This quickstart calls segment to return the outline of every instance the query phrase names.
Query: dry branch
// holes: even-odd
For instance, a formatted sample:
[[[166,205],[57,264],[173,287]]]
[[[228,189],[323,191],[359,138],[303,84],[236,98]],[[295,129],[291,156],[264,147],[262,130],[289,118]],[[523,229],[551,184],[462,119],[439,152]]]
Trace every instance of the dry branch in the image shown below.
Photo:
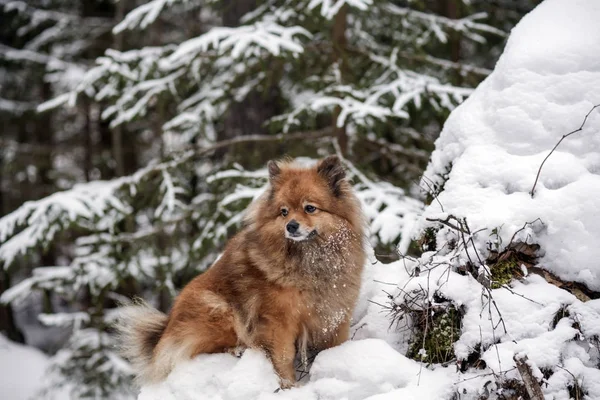
[[[513,358],[516,364],[518,370],[523,380],[526,389],[530,399],[533,400],[544,400],[544,396],[539,383],[535,378],[532,373],[531,369],[527,363],[528,359],[527,356],[520,357],[520,358],[515,355]]]
[[[578,132],[582,131],[585,124],[589,116],[596,108],[600,107],[600,103],[592,107],[585,116],[580,127],[562,136],[560,140],[556,144],[550,152],[544,159],[541,164],[539,168],[532,188],[530,192],[531,197],[535,196],[534,195],[535,189],[543,167],[545,163],[561,143],[564,139]]]

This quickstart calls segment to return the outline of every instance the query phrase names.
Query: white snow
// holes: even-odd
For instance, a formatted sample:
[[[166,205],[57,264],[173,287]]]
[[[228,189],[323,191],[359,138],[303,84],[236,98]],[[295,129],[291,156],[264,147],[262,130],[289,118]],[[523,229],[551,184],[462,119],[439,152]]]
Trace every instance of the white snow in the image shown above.
[[[41,387],[41,381],[49,364],[48,357],[37,349],[12,342],[0,334],[0,398],[8,400],[27,400],[33,397]]]

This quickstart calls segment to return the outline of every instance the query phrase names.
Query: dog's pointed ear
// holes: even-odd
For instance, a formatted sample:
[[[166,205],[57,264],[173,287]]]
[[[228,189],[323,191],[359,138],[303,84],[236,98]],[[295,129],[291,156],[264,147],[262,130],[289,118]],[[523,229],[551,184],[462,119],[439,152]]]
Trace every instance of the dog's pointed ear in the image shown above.
[[[269,182],[274,183],[281,172],[281,169],[275,160],[270,160],[267,165],[267,167],[269,175]]]
[[[346,175],[344,168],[341,161],[337,155],[333,155],[327,157],[320,161],[317,167],[317,171],[319,175],[323,177],[327,182],[330,188],[335,196],[340,196],[342,193],[342,189],[341,184]]]

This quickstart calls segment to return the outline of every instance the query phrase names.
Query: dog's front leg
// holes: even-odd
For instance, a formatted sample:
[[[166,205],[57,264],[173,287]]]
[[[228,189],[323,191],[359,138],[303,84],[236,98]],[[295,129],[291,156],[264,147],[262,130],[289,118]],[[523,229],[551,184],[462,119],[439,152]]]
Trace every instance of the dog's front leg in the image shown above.
[[[280,321],[275,321],[263,329],[258,338],[258,342],[261,348],[266,352],[272,363],[276,372],[280,379],[280,388],[286,389],[294,386],[296,380],[294,367],[296,332],[292,329],[284,324]]]

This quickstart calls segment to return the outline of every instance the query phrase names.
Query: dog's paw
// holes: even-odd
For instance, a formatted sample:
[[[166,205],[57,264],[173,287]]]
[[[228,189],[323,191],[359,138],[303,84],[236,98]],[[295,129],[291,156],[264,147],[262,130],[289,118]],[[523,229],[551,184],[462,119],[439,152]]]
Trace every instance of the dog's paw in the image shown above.
[[[235,346],[237,347],[230,348],[226,351],[230,354],[236,357],[240,358],[243,354],[247,348],[248,347],[242,346]]]
[[[296,386],[294,382],[290,380],[286,379],[280,379],[280,388],[279,388],[274,392],[276,393],[282,390],[287,390],[292,388]]]

